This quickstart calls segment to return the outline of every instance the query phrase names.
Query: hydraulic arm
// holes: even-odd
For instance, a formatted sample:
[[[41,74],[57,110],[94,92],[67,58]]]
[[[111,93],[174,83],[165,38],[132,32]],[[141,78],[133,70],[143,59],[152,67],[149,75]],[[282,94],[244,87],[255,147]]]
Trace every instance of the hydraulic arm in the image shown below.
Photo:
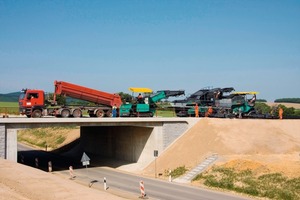
[[[163,99],[170,97],[174,97],[186,94],[184,90],[161,90],[150,96],[151,101],[154,103],[155,103]]]

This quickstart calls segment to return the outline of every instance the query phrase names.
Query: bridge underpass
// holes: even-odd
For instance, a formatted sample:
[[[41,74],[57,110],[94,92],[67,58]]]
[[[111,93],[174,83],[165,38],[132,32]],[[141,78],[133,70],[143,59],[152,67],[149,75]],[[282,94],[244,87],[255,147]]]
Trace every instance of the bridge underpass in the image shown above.
[[[137,168],[143,167],[155,159],[154,156],[154,150],[157,150],[160,154],[177,138],[183,134],[188,129],[194,125],[199,119],[185,118],[105,118],[101,119],[97,118],[44,118],[37,119],[17,118],[5,118],[0,121],[0,157],[11,160],[17,161],[17,130],[27,128],[33,128],[55,126],[62,126],[71,125],[80,126],[80,150],[99,158],[107,158],[115,160],[122,160],[128,163],[135,163]]]

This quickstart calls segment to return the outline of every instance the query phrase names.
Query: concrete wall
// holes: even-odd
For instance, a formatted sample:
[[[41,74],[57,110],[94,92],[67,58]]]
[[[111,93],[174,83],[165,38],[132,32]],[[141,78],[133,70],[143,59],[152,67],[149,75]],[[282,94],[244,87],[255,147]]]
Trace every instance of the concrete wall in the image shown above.
[[[6,157],[7,155],[6,159],[13,161],[17,161],[17,129],[7,129],[7,150]]]
[[[17,130],[15,129],[7,129],[6,126],[1,124],[0,127],[0,157],[6,159],[13,161],[17,161]]]
[[[0,124],[0,157],[5,159],[6,157],[6,133],[5,126],[4,124]]]
[[[164,123],[163,126],[163,131],[162,129],[163,135],[163,140],[164,144],[163,145],[163,149],[165,149],[180,136],[189,128],[189,125],[186,123],[176,123],[173,122],[169,123]]]
[[[103,157],[107,157],[120,160],[124,160],[133,163],[138,163],[143,165],[147,165],[155,159],[154,154],[154,150],[157,150],[160,155],[171,143],[185,132],[188,128],[188,123],[161,123],[163,124],[152,127],[124,126],[92,126],[94,127],[85,126],[81,127],[81,146],[85,152]]]
[[[91,153],[95,155],[117,159],[124,160],[131,162],[138,162],[146,146],[149,146],[149,142],[147,142],[152,133],[154,128],[141,127],[127,126],[100,126],[98,127],[81,127],[81,136],[80,138],[81,142],[81,146],[84,151]]]

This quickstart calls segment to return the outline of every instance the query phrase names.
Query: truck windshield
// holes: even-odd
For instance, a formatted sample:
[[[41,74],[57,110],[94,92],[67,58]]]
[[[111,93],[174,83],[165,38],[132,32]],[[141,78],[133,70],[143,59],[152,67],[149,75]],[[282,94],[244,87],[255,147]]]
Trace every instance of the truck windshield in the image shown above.
[[[24,99],[25,95],[25,93],[21,93],[19,97],[19,101],[20,100]]]

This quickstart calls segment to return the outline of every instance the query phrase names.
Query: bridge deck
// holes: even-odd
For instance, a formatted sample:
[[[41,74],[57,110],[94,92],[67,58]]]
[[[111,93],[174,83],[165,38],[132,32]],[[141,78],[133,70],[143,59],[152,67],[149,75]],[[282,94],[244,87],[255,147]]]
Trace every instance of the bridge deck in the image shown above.
[[[0,124],[26,124],[47,123],[52,123],[56,124],[65,123],[79,124],[90,123],[154,123],[169,122],[194,124],[195,122],[199,120],[199,118],[175,118],[177,117],[169,118],[158,117],[148,118],[87,118],[57,118],[51,117],[37,118],[33,118],[17,117],[15,118],[6,118],[0,119]]]

